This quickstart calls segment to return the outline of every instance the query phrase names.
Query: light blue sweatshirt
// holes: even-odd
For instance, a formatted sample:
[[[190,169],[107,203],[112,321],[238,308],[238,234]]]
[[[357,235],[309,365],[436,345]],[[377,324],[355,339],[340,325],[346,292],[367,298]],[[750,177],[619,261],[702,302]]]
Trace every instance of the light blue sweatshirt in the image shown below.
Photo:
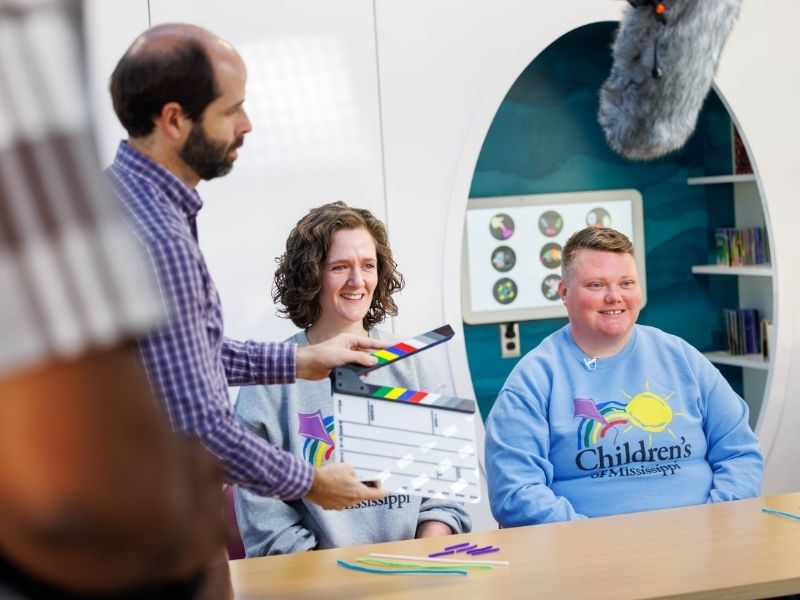
[[[519,362],[509,376],[490,413],[486,427],[486,463],[490,502],[493,515],[503,527],[535,524],[752,497],[760,493],[763,462],[757,439],[748,425],[748,408],[716,369],[701,353],[680,338],[651,327],[635,325],[626,348],[611,357],[593,361],[575,345],[568,325],[549,336]]]
[[[304,500],[289,502],[261,496],[236,486],[234,493],[237,520],[248,557],[291,553],[313,549],[323,549],[414,538],[418,524],[431,520],[444,522],[456,533],[470,532],[472,522],[462,504],[449,500],[426,499],[406,494],[391,494],[381,500],[365,501],[341,511],[327,511],[312,503]],[[299,381],[293,385],[250,386],[240,390],[235,409],[236,416],[243,424],[271,442],[315,465],[321,465],[334,459],[335,444],[332,395],[330,380],[320,381]],[[434,382],[442,380],[428,374],[423,353],[383,367],[368,375],[367,382],[441,393]],[[302,345],[309,345],[304,331],[287,340]],[[387,338],[374,329],[369,333],[373,338]],[[323,442],[323,427],[330,438]]]

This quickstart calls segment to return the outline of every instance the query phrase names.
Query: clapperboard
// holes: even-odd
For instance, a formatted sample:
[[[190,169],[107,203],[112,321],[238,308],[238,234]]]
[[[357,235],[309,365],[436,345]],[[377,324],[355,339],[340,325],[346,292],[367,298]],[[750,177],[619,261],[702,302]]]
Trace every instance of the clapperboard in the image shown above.
[[[480,418],[475,401],[421,391],[368,384],[361,379],[362,375],[452,339],[454,333],[449,324],[411,339],[372,353],[379,361],[372,367],[350,365],[334,369],[331,374],[337,437],[337,461],[347,463],[355,468],[360,479],[365,481],[376,480],[390,493],[405,493],[427,497],[452,499],[464,502],[477,502],[480,497],[478,458],[476,451],[476,418]]]

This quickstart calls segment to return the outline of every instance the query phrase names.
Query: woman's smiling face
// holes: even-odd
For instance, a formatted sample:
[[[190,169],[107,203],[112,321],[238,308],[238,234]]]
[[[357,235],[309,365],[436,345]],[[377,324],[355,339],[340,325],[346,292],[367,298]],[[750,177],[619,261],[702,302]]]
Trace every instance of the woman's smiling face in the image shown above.
[[[334,234],[322,267],[321,287],[319,295],[319,301],[321,310],[320,321],[328,325],[338,325],[345,328],[362,322],[371,305],[374,291],[378,281],[378,263],[375,242],[371,234],[365,228],[339,230]]]

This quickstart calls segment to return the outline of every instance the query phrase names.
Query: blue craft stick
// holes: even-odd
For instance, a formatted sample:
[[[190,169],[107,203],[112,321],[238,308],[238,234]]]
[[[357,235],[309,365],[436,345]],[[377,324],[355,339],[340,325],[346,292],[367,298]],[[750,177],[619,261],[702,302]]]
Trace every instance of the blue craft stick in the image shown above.
[[[470,542],[466,542],[462,543],[450,546],[444,548],[445,551],[459,549],[468,546],[472,545],[471,544]]]
[[[437,552],[430,554],[428,554],[428,558],[430,558],[454,554],[457,551],[453,550],[444,550],[446,551]]]
[[[407,569],[379,569],[357,565],[341,560],[337,560],[337,564],[343,567],[357,571],[378,574],[392,575],[401,574],[417,574],[440,575],[454,574],[461,575],[468,575],[467,571],[458,569],[446,570]]]
[[[494,548],[490,547],[490,548],[476,550],[469,553],[473,556],[479,555],[496,552],[500,550],[499,546]]]
[[[800,514],[777,510],[776,509],[762,508],[762,511],[771,514],[778,516],[782,516],[788,518],[796,520],[800,520]]]

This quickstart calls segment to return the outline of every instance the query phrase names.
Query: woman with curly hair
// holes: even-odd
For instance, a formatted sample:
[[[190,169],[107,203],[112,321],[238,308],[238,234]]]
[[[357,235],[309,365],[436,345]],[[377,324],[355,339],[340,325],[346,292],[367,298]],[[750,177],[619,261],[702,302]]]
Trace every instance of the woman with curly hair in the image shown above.
[[[375,328],[388,315],[398,314],[392,295],[404,286],[403,276],[396,269],[384,224],[365,209],[352,208],[340,201],[312,209],[289,234],[284,254],[278,260],[272,296],[280,311],[302,330],[288,340],[301,345],[314,344],[345,333],[386,339],[386,334]],[[237,519],[248,557],[262,556],[466,532],[472,527],[465,509],[456,502],[423,498],[402,494],[391,494],[380,500],[365,501],[338,512],[328,511],[303,500],[288,502],[265,497],[237,488],[234,495]],[[334,433],[330,381],[299,381],[295,384],[243,387],[236,402],[236,417],[245,425],[271,442],[318,466],[332,459],[336,441]],[[370,376],[370,383],[434,391],[443,387],[425,371],[424,363],[413,356],[394,365],[384,367]]]

